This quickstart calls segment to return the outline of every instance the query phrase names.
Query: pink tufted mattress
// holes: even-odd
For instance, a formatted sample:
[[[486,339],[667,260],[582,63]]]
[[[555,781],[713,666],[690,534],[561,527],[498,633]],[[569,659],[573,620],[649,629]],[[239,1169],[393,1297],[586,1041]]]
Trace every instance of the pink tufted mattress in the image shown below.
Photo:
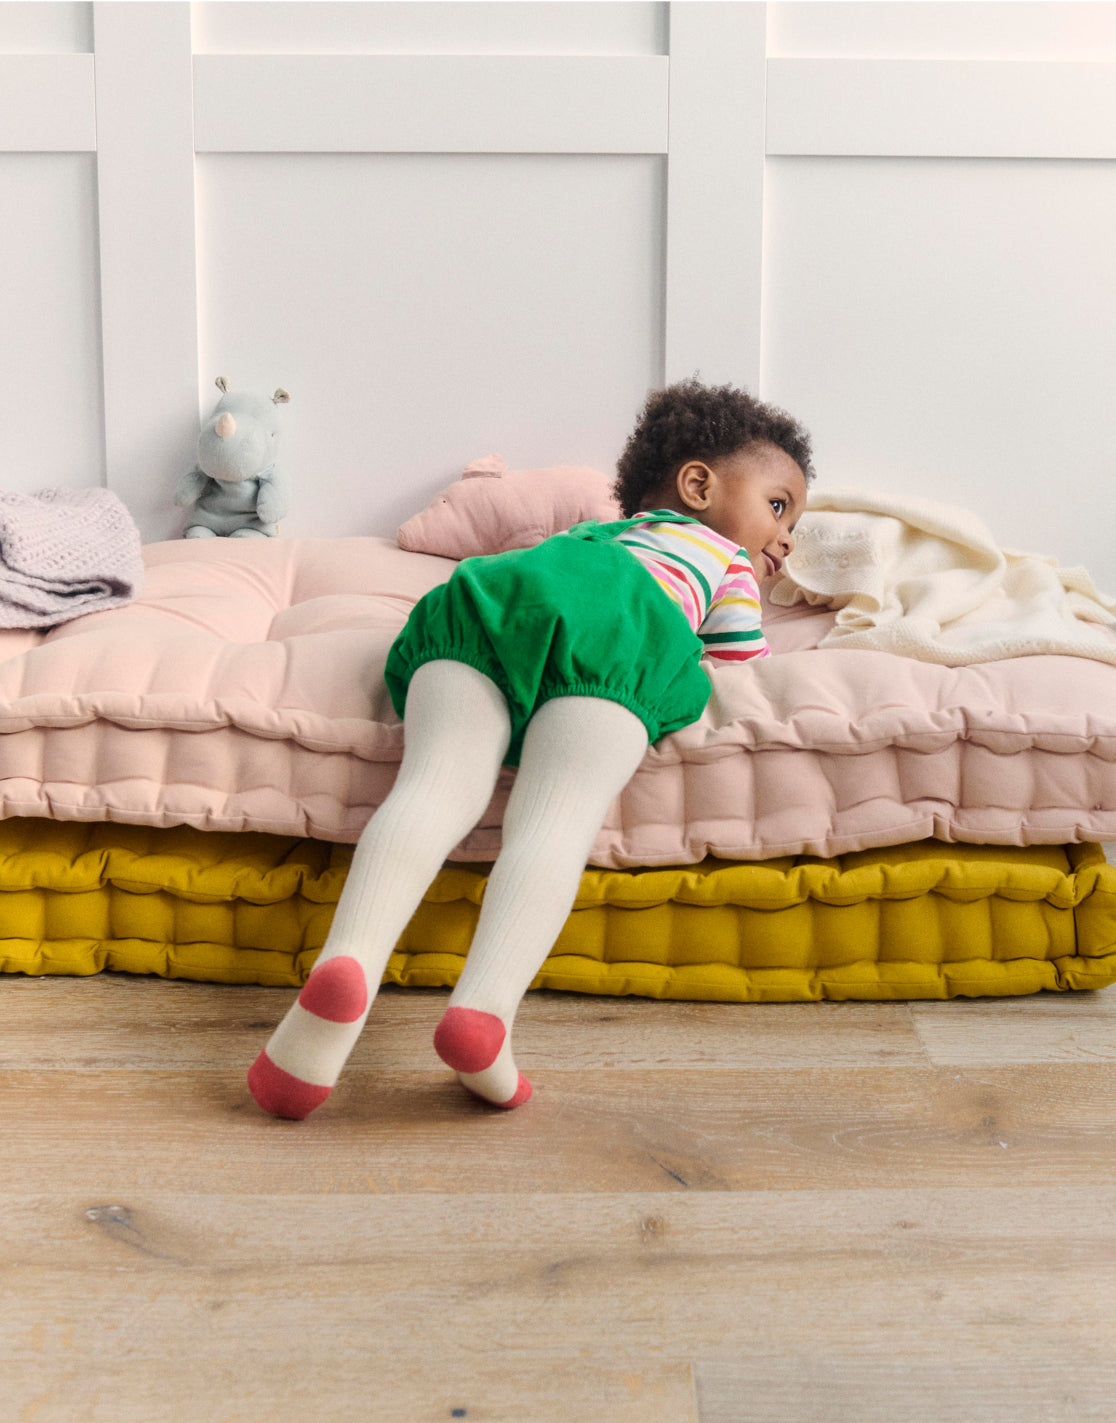
[[[450,574],[450,560],[403,551],[388,539],[174,541],[145,547],[146,590],[129,606],[80,618],[50,631],[0,631],[0,815],[299,834],[350,843],[390,788],[403,737],[381,678],[387,649],[417,597]],[[776,655],[757,664],[713,670],[713,695],[703,719],[654,747],[602,829],[591,860],[604,868],[698,862],[708,854],[745,860],[803,853],[824,856],[923,839],[1014,845],[1116,839],[1116,667],[1080,658],[1043,655],[952,669],[874,652],[815,649],[835,615],[802,606],[769,610],[764,624]],[[485,818],[454,856],[464,861],[493,859],[511,772],[505,772]]]

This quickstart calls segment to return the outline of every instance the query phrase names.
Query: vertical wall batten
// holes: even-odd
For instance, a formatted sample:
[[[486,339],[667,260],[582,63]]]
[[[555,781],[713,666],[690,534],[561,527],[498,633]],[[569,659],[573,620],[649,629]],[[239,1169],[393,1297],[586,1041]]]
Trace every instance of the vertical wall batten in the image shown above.
[[[198,333],[191,72],[191,17],[189,5],[98,0],[94,5],[94,52],[96,83],[97,169],[106,459],[106,482],[124,500],[149,539],[176,536],[181,524],[169,501],[175,479],[192,461],[198,421]]]
[[[668,382],[698,372],[705,381],[729,381],[757,391],[760,373],[766,40],[766,4],[721,4],[714,0],[688,0],[670,5],[669,147],[666,216],[665,374]]]

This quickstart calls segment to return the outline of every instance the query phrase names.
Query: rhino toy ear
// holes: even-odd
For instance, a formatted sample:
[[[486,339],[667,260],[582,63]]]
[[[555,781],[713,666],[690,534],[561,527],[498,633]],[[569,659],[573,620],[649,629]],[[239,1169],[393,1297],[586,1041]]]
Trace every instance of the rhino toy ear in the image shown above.
[[[282,388],[278,388],[272,398],[274,403],[278,404],[289,403],[291,398],[288,392]]]
[[[223,376],[218,376],[215,382],[216,387],[226,394],[230,389],[230,384],[227,378]]]

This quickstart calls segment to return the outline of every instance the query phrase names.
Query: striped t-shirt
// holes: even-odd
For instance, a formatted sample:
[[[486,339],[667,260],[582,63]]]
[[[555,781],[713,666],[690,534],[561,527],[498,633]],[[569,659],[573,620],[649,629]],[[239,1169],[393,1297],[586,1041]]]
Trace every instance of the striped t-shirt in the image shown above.
[[[642,562],[665,593],[675,601],[702,642],[707,655],[727,662],[740,662],[771,654],[762,630],[759,587],[747,552],[697,520],[663,509],[635,515],[641,521],[617,535],[615,541],[628,548]]]

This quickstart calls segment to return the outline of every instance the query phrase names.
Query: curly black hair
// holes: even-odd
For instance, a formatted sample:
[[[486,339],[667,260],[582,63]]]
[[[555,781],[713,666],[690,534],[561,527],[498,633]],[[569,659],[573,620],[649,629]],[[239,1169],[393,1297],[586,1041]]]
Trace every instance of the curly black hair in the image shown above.
[[[775,445],[796,460],[808,484],[814,476],[809,435],[787,412],[764,403],[733,385],[707,386],[692,377],[650,394],[619,460],[613,491],[626,517],[655,506],[684,464],[691,460],[707,461],[734,454],[759,441]]]

